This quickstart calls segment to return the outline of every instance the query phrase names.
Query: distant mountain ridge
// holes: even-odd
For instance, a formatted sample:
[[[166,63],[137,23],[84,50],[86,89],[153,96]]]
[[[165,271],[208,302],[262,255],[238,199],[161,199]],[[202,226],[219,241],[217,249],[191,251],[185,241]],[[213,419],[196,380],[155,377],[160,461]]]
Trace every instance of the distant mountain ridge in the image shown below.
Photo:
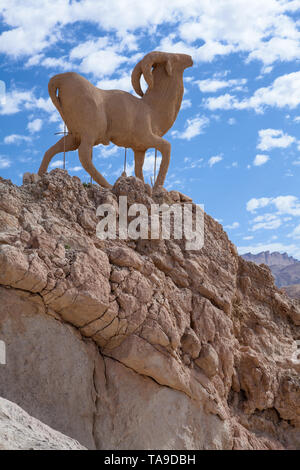
[[[247,253],[241,256],[248,261],[256,262],[254,263],[259,264],[265,264],[271,267],[274,265],[283,267],[300,263],[300,261],[285,253],[282,254],[278,252],[263,251],[257,254]]]
[[[290,256],[286,253],[280,254],[282,253],[276,252],[270,253],[269,251],[265,251],[257,254],[247,253],[242,255],[243,258],[248,261],[251,261],[257,264],[265,264],[269,266],[274,276],[276,285],[279,287],[294,285],[300,285],[300,261]]]

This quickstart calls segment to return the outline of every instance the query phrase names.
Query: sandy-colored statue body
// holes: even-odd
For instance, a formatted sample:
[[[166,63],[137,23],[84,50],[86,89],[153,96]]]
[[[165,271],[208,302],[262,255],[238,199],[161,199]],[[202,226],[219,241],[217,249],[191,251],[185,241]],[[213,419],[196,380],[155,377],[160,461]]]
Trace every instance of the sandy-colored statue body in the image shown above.
[[[155,51],[146,55],[135,67],[131,76],[133,88],[142,98],[136,97],[127,92],[119,90],[103,90],[95,87],[88,80],[76,73],[72,72],[57,75],[50,79],[48,88],[50,97],[58,110],[68,129],[68,135],[60,140],[46,152],[39,170],[39,175],[45,173],[53,156],[65,150],[69,151],[78,149],[80,161],[83,167],[98,184],[107,188],[111,186],[102,175],[96,169],[92,161],[92,147],[99,144],[108,145],[111,141],[114,145],[133,149],[135,162],[135,176],[143,180],[143,166],[146,149],[154,148],[161,152],[162,159],[155,186],[163,186],[169,165],[171,144],[161,137],[172,127],[181,105],[183,93],[183,71],[194,64],[190,55],[168,53]],[[140,85],[140,78],[142,73],[149,88],[144,95]]]

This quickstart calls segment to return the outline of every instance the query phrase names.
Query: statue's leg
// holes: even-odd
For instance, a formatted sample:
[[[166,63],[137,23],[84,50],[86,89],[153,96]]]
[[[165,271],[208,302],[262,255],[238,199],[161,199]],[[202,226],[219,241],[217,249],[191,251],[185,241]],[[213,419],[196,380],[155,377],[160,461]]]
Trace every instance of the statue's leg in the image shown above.
[[[77,149],[79,145],[79,141],[72,136],[72,134],[68,134],[57,142],[57,143],[48,149],[44,155],[42,162],[39,169],[38,174],[41,176],[47,171],[49,164],[51,160],[56,154],[66,151],[72,151]]]
[[[93,145],[86,141],[81,141],[80,145],[78,149],[79,157],[81,163],[83,167],[89,174],[95,182],[96,182],[101,186],[108,188],[112,187],[107,181],[97,170],[94,165],[92,161],[92,153]]]
[[[156,148],[161,153],[162,157],[162,158],[158,175],[155,183],[154,188],[156,188],[159,186],[163,186],[168,170],[169,164],[170,162],[171,144],[163,138],[153,135],[151,139],[152,141],[149,146],[149,148],[152,147]]]
[[[143,167],[145,156],[145,151],[134,151],[135,169],[135,176],[140,179],[144,182],[143,171]]]

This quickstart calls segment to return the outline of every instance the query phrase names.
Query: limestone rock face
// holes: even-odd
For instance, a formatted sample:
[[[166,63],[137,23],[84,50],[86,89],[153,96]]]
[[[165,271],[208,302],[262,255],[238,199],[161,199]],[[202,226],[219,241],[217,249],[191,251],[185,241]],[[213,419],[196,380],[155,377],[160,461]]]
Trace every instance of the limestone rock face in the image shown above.
[[[300,319],[300,306],[275,286],[268,266],[258,266],[241,259],[220,225],[205,213],[205,244],[200,251],[186,251],[185,240],[100,240],[96,235],[96,209],[100,203],[112,203],[116,208],[119,196],[128,195],[128,204],[174,203],[181,204],[192,201],[175,190],[151,195],[151,187],[132,177],[119,179],[111,191],[95,185],[84,187],[78,177],[70,177],[65,170],[55,170],[40,178],[27,177],[20,188],[0,178],[0,338],[6,345],[6,365],[0,365],[0,395],[20,405],[34,417],[92,449],[300,449],[300,363],[297,353]]]
[[[52,429],[31,416],[15,404],[0,397],[0,450],[86,450],[78,442]]]

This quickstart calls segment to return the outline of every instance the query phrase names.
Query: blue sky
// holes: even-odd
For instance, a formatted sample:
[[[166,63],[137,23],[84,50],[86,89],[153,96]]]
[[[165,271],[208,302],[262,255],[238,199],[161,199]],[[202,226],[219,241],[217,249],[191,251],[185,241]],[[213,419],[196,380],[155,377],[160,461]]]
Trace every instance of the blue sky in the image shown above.
[[[5,96],[0,90],[0,175],[20,185],[24,171],[37,172],[44,153],[58,138],[54,134],[62,129],[61,118],[48,97],[47,86],[50,77],[64,71],[77,71],[101,88],[110,89],[117,88],[132,92],[130,77],[131,70],[144,54],[154,49],[192,54],[194,66],[185,71],[185,92],[182,108],[173,127],[165,137],[172,143],[171,163],[165,186],[188,194],[198,203],[204,204],[206,211],[221,222],[241,253],[251,251],[255,253],[265,250],[287,252],[300,260],[300,0],[193,0],[152,0],[148,3],[137,0],[83,0],[79,1],[55,0],[36,1],[0,0],[0,77],[6,88]],[[121,175],[125,150],[112,146],[94,148],[94,160],[97,167],[112,184]],[[79,163],[77,152],[68,152],[66,169],[86,182],[89,178]],[[148,181],[153,173],[154,153],[148,150],[144,171]],[[52,161],[51,168],[62,166],[62,156],[58,154]],[[133,154],[128,151],[128,173],[132,172]]]

